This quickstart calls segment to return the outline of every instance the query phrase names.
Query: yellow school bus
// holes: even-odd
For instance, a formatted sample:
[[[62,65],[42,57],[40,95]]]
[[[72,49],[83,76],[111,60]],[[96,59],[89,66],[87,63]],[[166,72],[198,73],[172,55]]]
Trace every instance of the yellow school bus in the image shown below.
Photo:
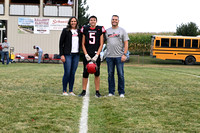
[[[153,57],[160,59],[167,60],[179,60],[183,61],[184,64],[191,65],[195,64],[195,62],[200,62],[200,37],[179,36],[167,36],[157,35],[153,35],[151,38],[151,51],[150,55]]]

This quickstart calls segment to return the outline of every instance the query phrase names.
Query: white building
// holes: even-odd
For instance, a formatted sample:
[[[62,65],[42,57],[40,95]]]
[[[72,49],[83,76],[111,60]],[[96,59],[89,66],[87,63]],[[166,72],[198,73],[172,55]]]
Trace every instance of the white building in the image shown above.
[[[69,5],[67,0],[0,0],[0,44],[5,36],[10,44],[15,49],[15,53],[34,53],[33,45],[39,45],[43,50],[43,54],[47,53],[50,54],[59,54],[59,40],[62,29],[66,26],[70,17],[74,16],[78,17],[78,0],[73,0],[73,5]]]

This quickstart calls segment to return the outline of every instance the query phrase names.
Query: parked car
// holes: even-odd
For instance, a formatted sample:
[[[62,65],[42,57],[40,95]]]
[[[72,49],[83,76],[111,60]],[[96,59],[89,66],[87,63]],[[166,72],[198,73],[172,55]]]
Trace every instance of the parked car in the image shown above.
[[[128,62],[130,58],[130,52],[128,50],[126,56],[127,57],[126,62]]]
[[[103,47],[101,52],[100,53],[100,57],[102,63],[106,57],[106,53],[107,49],[106,48],[106,44],[103,44]],[[130,56],[130,52],[128,51],[126,55],[127,59],[126,58],[126,62],[129,61]]]

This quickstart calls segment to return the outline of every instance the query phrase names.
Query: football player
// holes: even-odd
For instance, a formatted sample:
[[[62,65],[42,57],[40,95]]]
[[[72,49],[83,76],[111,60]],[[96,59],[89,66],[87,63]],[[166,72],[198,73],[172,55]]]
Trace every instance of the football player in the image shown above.
[[[78,96],[85,96],[86,92],[86,88],[88,81],[89,74],[87,70],[86,65],[91,61],[96,62],[97,66],[97,69],[95,73],[94,72],[95,78],[96,97],[101,97],[101,94],[99,93],[100,81],[100,56],[99,56],[102,49],[104,40],[103,35],[106,32],[103,26],[98,26],[96,25],[97,21],[97,17],[95,16],[91,16],[89,19],[89,25],[83,26],[81,30],[82,34],[83,34],[82,41],[82,47],[85,57],[84,55],[83,62],[84,66],[83,71],[82,91],[80,95]]]

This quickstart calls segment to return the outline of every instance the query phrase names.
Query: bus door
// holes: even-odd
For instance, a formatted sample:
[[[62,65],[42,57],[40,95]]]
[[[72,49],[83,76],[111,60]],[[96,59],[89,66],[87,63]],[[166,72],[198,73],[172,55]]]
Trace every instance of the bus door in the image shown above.
[[[151,45],[150,56],[153,57],[153,52],[154,44],[155,36],[151,36]]]

